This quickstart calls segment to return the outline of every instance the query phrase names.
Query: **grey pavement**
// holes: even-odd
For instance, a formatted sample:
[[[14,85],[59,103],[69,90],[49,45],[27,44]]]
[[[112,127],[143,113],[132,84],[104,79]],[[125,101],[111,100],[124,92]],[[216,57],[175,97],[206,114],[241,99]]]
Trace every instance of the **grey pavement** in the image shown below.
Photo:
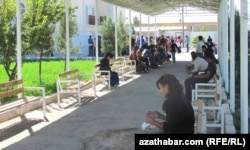
[[[176,64],[167,63],[162,65],[159,69],[153,69],[148,73],[142,74],[137,78],[130,82],[120,87],[107,94],[102,96],[90,103],[86,103],[78,107],[72,107],[62,110],[57,109],[55,104],[48,105],[48,122],[37,122],[32,125],[32,120],[24,125],[24,129],[16,130],[18,134],[5,138],[0,144],[2,149],[11,150],[55,150],[76,150],[83,149],[83,141],[87,138],[97,134],[101,131],[114,130],[118,130],[140,128],[144,118],[145,113],[150,110],[157,110],[161,111],[162,102],[164,100],[159,93],[158,89],[156,87],[156,81],[163,73],[170,73],[175,75],[183,85],[185,79],[190,76],[185,71],[185,66],[190,58],[190,53],[182,53],[180,54],[176,54],[177,60]],[[31,116],[36,116],[36,112],[32,112]]]

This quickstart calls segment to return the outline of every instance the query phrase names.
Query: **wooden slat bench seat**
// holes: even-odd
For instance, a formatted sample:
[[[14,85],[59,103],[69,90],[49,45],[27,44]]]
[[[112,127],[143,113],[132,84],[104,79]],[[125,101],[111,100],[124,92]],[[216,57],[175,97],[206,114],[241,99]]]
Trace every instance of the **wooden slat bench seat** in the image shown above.
[[[108,90],[110,90],[111,85],[110,76],[111,76],[110,71],[102,70],[100,70],[100,64],[98,64],[93,67],[95,67],[94,70],[94,74],[93,72],[94,76],[94,80],[93,78],[94,86],[94,91],[96,94],[96,86],[98,82],[98,80],[101,80],[103,82],[107,82],[108,86]]]
[[[81,80],[81,77],[87,76],[91,76],[93,79],[93,74],[79,74],[79,73],[78,69],[74,69],[72,70],[67,71],[60,73],[59,72],[57,83],[57,94],[58,104],[60,107],[60,94],[65,93],[77,94],[78,98],[79,105],[81,105],[81,90],[87,86],[88,85],[92,84],[91,81],[85,81]],[[93,88],[93,85],[92,86]]]
[[[23,115],[22,109],[21,108],[25,105],[42,100],[43,110],[43,116],[45,120],[46,114],[46,110],[45,88],[43,87],[23,87],[23,80],[21,79],[18,80],[15,80],[3,83],[0,83],[0,99],[2,99],[10,97],[16,97],[15,100],[5,103],[0,105],[0,115],[5,113],[14,109],[18,109],[19,111],[19,115]],[[24,92],[27,90],[38,90],[42,92],[42,96],[24,96]],[[11,119],[10,117],[9,119]],[[0,121],[2,121],[1,119]],[[3,121],[5,121],[4,119]],[[18,98],[19,97],[21,98]]]
[[[195,134],[202,134],[207,133],[206,124],[206,113],[204,111],[204,105],[203,101],[195,100],[197,101],[193,101],[192,104],[194,110],[195,116],[195,130],[194,128]]]
[[[192,101],[197,101],[195,100],[203,101],[204,105],[205,105],[203,109],[206,114],[206,127],[220,127],[221,129],[221,133],[224,133],[224,114],[222,106],[222,100],[221,95],[222,93],[221,88],[222,88],[217,75],[215,75],[214,78],[214,83],[196,83],[195,88],[196,89],[192,90]]]

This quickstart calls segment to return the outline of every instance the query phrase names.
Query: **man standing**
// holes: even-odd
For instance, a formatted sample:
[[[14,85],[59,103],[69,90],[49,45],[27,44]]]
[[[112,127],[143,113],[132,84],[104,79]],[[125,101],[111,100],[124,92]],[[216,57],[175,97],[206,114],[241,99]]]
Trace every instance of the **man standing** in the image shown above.
[[[93,56],[93,40],[90,34],[88,41],[89,49],[89,56]]]
[[[205,45],[203,41],[203,37],[201,36],[199,36],[198,39],[199,40],[196,46],[196,50],[197,56],[202,57],[202,46]]]

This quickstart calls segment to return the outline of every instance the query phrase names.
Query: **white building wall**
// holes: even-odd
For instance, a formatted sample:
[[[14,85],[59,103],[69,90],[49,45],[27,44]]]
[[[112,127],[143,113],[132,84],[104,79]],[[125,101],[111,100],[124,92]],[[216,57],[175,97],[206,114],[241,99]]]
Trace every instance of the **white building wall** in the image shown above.
[[[93,39],[95,36],[95,25],[89,25],[88,15],[92,15],[95,16],[95,6],[96,8],[95,2],[97,1],[93,0],[72,0],[72,4],[73,6],[77,6],[77,8],[75,12],[77,24],[78,26],[78,31],[76,35],[72,38],[73,45],[81,45],[80,48],[79,54],[83,54],[81,55],[86,56],[88,55],[88,42],[89,35],[91,35]],[[100,16],[108,16],[113,18],[114,16],[114,6],[100,0],[98,2],[98,23],[100,20]],[[125,15],[125,10],[122,8],[118,8],[118,15],[121,14]],[[99,35],[101,35],[100,30],[101,30],[101,26],[99,26]]]

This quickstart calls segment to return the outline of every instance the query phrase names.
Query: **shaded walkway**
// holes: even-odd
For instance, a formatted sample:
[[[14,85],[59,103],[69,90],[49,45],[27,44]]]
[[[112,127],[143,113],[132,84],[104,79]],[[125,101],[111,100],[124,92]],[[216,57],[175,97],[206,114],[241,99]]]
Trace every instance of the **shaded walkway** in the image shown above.
[[[161,107],[163,100],[156,87],[155,83],[162,73],[171,73],[175,75],[183,85],[185,79],[190,76],[185,71],[185,65],[189,62],[185,61],[180,61],[180,57],[184,60],[190,60],[190,53],[183,53],[181,54],[177,54],[177,64],[165,64],[158,69],[151,70],[150,73],[143,74],[138,78],[131,82],[121,87],[108,94],[101,97],[92,103],[87,103],[78,108],[71,108],[61,111],[55,109],[47,114],[49,122],[38,123],[43,127],[34,127],[32,128],[40,131],[38,131],[33,133],[33,135],[23,139],[21,135],[8,139],[0,144],[0,145],[7,144],[11,145],[5,148],[11,150],[30,149],[42,150],[47,149],[54,150],[63,149],[78,150],[83,148],[83,143],[86,138],[94,135],[101,131],[121,129],[139,129],[143,121],[144,115],[148,110],[157,110],[161,111]],[[48,110],[51,107],[56,107],[55,103],[50,106],[47,106]],[[18,137],[20,140],[13,144],[13,140],[17,140]]]

